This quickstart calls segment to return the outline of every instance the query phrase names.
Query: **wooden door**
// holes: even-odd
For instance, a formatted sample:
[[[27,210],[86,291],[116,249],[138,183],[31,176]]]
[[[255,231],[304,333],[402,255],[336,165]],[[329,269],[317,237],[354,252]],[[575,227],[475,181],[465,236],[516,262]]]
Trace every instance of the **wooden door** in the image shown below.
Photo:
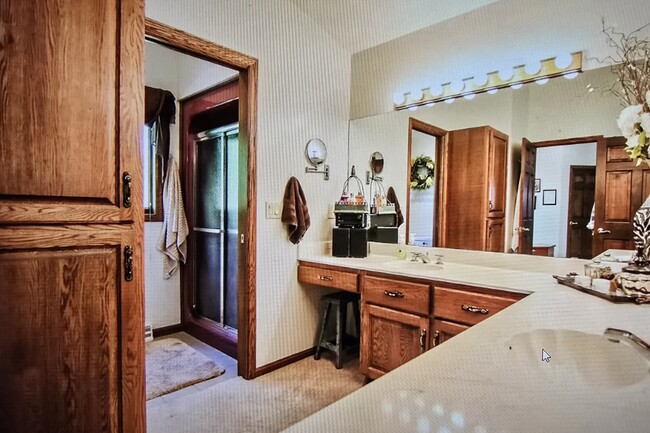
[[[504,252],[505,230],[504,219],[488,219],[486,225],[487,223],[486,236],[486,245],[485,250],[492,252]]]
[[[130,174],[131,202],[140,200],[142,186],[138,175],[140,168],[137,156],[143,112],[137,103],[143,92],[142,77],[143,11],[142,0],[108,0],[100,2],[69,0],[3,0],[0,6],[0,32],[3,38],[0,44],[0,94],[2,98],[0,143],[0,223],[101,222],[133,221],[135,209],[125,205],[128,180],[123,179]]]
[[[507,163],[508,147],[508,136],[497,131],[488,127],[489,135],[489,151],[488,174],[488,218],[505,218],[506,196]]]
[[[529,141],[525,138],[522,138],[520,189],[519,204],[520,208],[519,215],[519,221],[514,223],[518,225],[518,235],[519,239],[518,246],[518,254],[532,254],[533,240],[534,216],[535,178],[536,156],[536,147]]]
[[[0,227],[0,274],[3,280],[2,301],[0,305],[0,375],[2,382],[0,389],[0,432],[144,432],[143,332],[142,313],[143,300],[141,254],[133,259],[131,280],[127,282],[125,249],[140,250],[137,232],[131,225],[85,225]]]
[[[469,329],[469,326],[452,322],[444,320],[436,319],[432,320],[431,331],[432,336],[431,347],[437,346],[466,330]]]
[[[590,220],[595,194],[595,188],[596,166],[571,166],[570,171],[568,203],[567,238],[567,244],[566,257],[574,257],[586,259],[592,259],[592,230],[586,227]]]
[[[650,192],[650,167],[644,164],[638,166],[630,159],[625,151],[625,139],[621,137],[599,138],[597,148],[596,188],[595,197],[595,219],[593,239],[593,257],[608,249],[634,249],[632,230],[632,221],[636,212]]]
[[[362,310],[361,342],[360,359],[361,372],[370,378],[375,379],[394,369],[416,357],[428,349],[429,345],[428,339],[429,319],[420,316],[370,304],[364,304]]]
[[[0,432],[141,432],[145,431],[142,236],[143,219],[141,166],[139,144],[143,112],[143,71],[144,9],[143,0],[80,2],[69,0],[6,0],[0,4],[0,93],[2,97],[0,139],[0,274],[3,281],[0,311],[0,379]]]

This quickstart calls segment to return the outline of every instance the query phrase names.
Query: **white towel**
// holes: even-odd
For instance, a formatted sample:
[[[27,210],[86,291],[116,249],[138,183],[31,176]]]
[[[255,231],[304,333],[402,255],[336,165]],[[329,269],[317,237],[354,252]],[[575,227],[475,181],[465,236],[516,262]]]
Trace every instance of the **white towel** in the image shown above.
[[[180,262],[185,263],[186,259],[187,247],[186,241],[189,231],[183,204],[182,194],[178,168],[176,161],[170,157],[168,164],[167,172],[163,192],[163,199],[164,219],[158,245],[158,249],[164,253],[163,266],[163,278],[166,279],[170,278],[178,268]]]
[[[521,174],[518,184],[515,200],[513,220],[513,227],[511,245],[511,250],[517,253],[519,244],[519,234],[520,212],[520,204],[521,182]]]

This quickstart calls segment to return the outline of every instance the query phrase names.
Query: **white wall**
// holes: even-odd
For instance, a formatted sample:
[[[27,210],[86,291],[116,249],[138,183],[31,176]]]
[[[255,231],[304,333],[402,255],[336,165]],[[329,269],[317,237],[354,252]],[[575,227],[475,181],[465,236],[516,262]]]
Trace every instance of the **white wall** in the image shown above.
[[[556,189],[557,193],[556,205],[543,205],[543,192],[535,193],[537,205],[534,214],[533,245],[555,245],[554,257],[566,257],[568,213],[568,200],[570,180],[570,165],[596,165],[596,143],[581,144],[539,148],[537,152],[535,177],[541,179],[541,190]]]
[[[433,238],[434,203],[436,191],[436,185],[435,182],[430,188],[422,190],[416,189],[410,189],[409,238],[410,242],[420,246],[432,246]],[[434,172],[434,179],[437,179],[437,162],[435,157],[436,153],[436,137],[424,133],[419,131],[412,130],[411,157],[412,159],[423,155],[431,158],[434,162],[435,167]]]
[[[146,6],[146,16],[253,57],[259,60],[257,162],[257,302],[256,321],[257,367],[314,346],[317,325],[319,290],[301,287],[297,281],[297,247],[288,241],[286,230],[278,219],[264,219],[265,202],[281,202],[285,186],[290,176],[296,176],[301,183],[309,206],[312,224],[303,242],[323,241],[331,238],[331,220],[327,220],[327,208],[340,194],[347,170],[347,129],[349,113],[350,53],[344,51],[288,0],[262,2],[254,0],[245,2],[233,0],[220,1],[196,0],[189,8],[186,2],[167,0],[149,0]],[[305,174],[304,148],[309,138],[320,137],[328,147],[327,163],[330,167],[330,181],[324,181],[322,175]]]
[[[169,49],[152,42],[145,42],[145,85],[171,91],[178,100],[215,85],[237,74],[237,72]],[[144,226],[145,276],[145,322],[156,328],[179,324],[181,320],[180,289],[180,272],[176,272],[170,279],[166,280],[162,278],[162,267],[163,255],[157,248],[159,235],[162,227],[162,222],[146,222]],[[170,125],[170,155],[179,161],[179,133],[180,113],[177,101],[176,123]]]
[[[618,25],[617,30],[628,32],[635,30],[650,22],[650,10],[647,0],[543,0],[501,0],[354,55],[352,61],[352,82],[351,117],[356,118],[392,111],[394,93],[429,87],[433,83],[440,84],[473,76],[478,73],[486,73],[552,57],[559,54],[583,50],[585,69],[602,67],[596,59],[604,59],[610,52],[603,34],[601,20],[604,16],[608,25]],[[650,27],[640,34],[650,35]]]

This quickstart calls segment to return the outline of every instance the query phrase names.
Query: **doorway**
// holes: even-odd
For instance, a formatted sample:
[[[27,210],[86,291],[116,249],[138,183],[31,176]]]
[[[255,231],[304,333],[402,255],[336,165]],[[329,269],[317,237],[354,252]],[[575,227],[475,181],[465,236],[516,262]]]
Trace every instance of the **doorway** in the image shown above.
[[[440,245],[439,236],[439,200],[441,184],[440,180],[442,176],[440,171],[442,150],[446,141],[447,131],[413,118],[409,118],[407,162],[408,161],[407,177],[406,216],[406,244],[428,247],[434,247]],[[424,173],[415,172],[418,166],[424,167],[424,161],[433,163],[433,168],[427,169],[423,168]],[[431,182],[425,182],[427,177],[433,173]],[[418,163],[414,168],[413,163],[417,158]],[[414,188],[414,176],[418,179]]]
[[[227,146],[215,144],[220,140],[237,144],[238,151],[237,162],[239,172],[250,174],[239,178],[237,198],[239,209],[236,215],[221,216],[231,220],[224,229],[235,230],[238,243],[236,251],[237,262],[235,290],[224,291],[224,300],[236,296],[236,313],[228,312],[227,301],[215,308],[212,301],[203,294],[193,293],[193,288],[185,284],[191,268],[186,265],[182,272],[181,292],[184,299],[191,294],[197,298],[196,312],[207,318],[194,328],[194,335],[208,343],[216,328],[220,327],[227,332],[228,322],[236,330],[237,338],[234,346],[236,354],[238,374],[249,380],[255,376],[255,345],[256,229],[256,181],[255,170],[256,152],[257,60],[248,56],[194,36],[147,18],[145,22],[146,39],[183,53],[238,71],[236,83],[238,94],[237,112],[238,116],[237,138],[233,137],[232,130],[209,127],[194,131],[196,148],[201,152],[216,158]],[[201,221],[197,228],[211,229],[200,234],[221,235],[212,231],[222,230],[211,226],[214,221]],[[194,193],[194,188],[185,189],[185,207],[187,212],[188,196]],[[183,328],[192,326],[185,313],[181,315]],[[208,236],[203,236],[206,243],[215,242]],[[216,253],[209,259],[215,261]],[[182,170],[181,179],[187,174]],[[229,255],[225,253],[220,255],[224,258]],[[227,171],[227,164],[222,168]]]

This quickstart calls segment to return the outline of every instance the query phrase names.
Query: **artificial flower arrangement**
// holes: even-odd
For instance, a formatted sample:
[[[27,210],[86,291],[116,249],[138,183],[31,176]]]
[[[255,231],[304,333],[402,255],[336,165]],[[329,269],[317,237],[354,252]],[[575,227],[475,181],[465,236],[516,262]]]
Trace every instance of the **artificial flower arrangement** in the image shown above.
[[[417,189],[424,190],[430,188],[433,184],[434,174],[435,168],[433,160],[429,157],[424,155],[418,157],[411,160],[410,187],[413,189]]]
[[[621,100],[625,108],[621,111],[617,123],[627,142],[626,150],[631,158],[636,160],[638,166],[642,162],[650,163],[650,40],[642,38],[639,35],[642,30],[648,27],[650,23],[627,35],[614,31],[612,27],[605,27],[603,22],[603,32],[606,36],[609,46],[613,48],[615,53],[607,59],[613,63],[612,70],[618,78],[609,91]]]

